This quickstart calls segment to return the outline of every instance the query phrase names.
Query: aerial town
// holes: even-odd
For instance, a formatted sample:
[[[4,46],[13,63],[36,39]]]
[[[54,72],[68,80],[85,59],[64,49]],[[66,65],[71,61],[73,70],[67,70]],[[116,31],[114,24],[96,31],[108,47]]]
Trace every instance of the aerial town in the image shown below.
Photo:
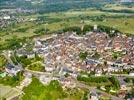
[[[88,95],[89,95],[88,100],[99,100],[103,95],[107,95],[114,100],[121,100],[125,98],[127,94],[131,89],[131,85],[124,81],[129,78],[133,80],[134,74],[134,37],[129,37],[123,34],[119,34],[117,37],[110,38],[107,33],[103,32],[97,32],[97,25],[94,25],[94,32],[88,32],[84,35],[77,35],[76,32],[67,32],[60,34],[54,34],[47,37],[37,37],[33,39],[34,43],[31,49],[27,51],[27,43],[24,44],[23,47],[14,51],[3,51],[3,54],[8,61],[5,70],[2,70],[1,77],[12,76],[16,76],[18,72],[23,72],[24,79],[19,86],[15,86],[20,90],[27,86],[31,83],[33,76],[38,78],[42,84],[49,84],[53,80],[58,80],[63,88],[77,88],[75,87],[83,88],[87,88],[88,82],[86,79],[86,77],[88,81],[88,76],[101,78],[104,76],[111,77],[113,76],[119,80],[119,87],[115,87],[118,89],[112,89],[108,90],[118,95],[114,95],[108,94],[104,91],[107,91],[105,84],[99,86],[99,90],[103,91],[100,96],[97,92],[95,87],[91,85],[91,90]],[[88,84],[92,84],[92,80],[91,83]]]
[[[134,100],[134,0],[0,0],[0,100]]]

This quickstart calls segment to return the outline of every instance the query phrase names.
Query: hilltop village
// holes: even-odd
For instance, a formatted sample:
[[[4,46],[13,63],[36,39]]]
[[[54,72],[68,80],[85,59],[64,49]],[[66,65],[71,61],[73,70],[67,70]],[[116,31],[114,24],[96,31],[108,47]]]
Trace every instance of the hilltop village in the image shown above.
[[[133,89],[132,85],[134,81],[133,76],[134,78],[134,37],[130,36],[126,36],[125,34],[119,34],[111,38],[106,32],[97,32],[97,27],[95,24],[93,32],[88,32],[84,35],[77,35],[76,32],[67,32],[60,34],[54,34],[47,37],[37,37],[33,39],[34,43],[25,43],[22,48],[11,51],[3,51],[3,56],[7,59],[6,67],[2,69],[0,75],[1,79],[9,76],[13,77],[18,75],[17,73],[23,72],[23,77],[25,77],[20,84],[15,87],[22,89],[30,84],[33,76],[38,78],[43,85],[49,84],[53,80],[57,80],[61,83],[63,88],[75,88],[77,87],[82,88],[86,88],[89,86],[91,89],[88,88],[90,92],[88,94],[88,100],[99,100],[102,96],[106,95],[114,100],[121,100],[126,97],[129,92]],[[101,95],[96,92],[99,91],[95,88],[99,88]],[[127,79],[133,81],[128,84]],[[29,51],[27,47],[31,47]]]

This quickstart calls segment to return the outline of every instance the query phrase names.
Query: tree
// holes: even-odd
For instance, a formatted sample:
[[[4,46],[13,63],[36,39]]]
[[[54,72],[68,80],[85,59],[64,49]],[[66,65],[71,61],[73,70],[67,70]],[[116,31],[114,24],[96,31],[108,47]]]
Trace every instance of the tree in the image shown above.
[[[40,29],[37,29],[33,32],[36,34],[40,34],[38,35],[46,33],[50,30],[46,28],[38,28]]]
[[[106,32],[110,37],[114,37],[115,36],[119,33],[122,33],[120,31],[114,28],[106,26],[100,25],[98,25],[98,30],[101,32]],[[113,32],[113,30],[114,30],[114,31]]]
[[[86,59],[88,55],[88,53],[86,52],[80,52],[79,57],[82,61]]]
[[[107,66],[107,61],[105,61],[103,62],[104,66]]]
[[[65,28],[64,27],[63,32],[77,32],[75,33],[79,35],[83,32],[81,32],[81,28],[76,26],[72,27]]]
[[[85,32],[93,31],[93,26],[88,25],[84,25],[83,30],[83,34],[87,33]]]
[[[100,54],[96,51],[92,57],[96,59],[99,59],[100,58]]]
[[[115,77],[113,76],[108,79],[112,82],[114,88],[119,89],[120,87],[119,80]]]
[[[6,58],[2,55],[0,55],[0,66],[2,66],[6,65],[7,61]]]

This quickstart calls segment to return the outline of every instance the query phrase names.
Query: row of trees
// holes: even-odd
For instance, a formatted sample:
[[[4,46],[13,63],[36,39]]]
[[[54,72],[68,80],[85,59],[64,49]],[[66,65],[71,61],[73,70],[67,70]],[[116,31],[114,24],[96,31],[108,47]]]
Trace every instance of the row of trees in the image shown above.
[[[105,32],[110,36],[108,37],[113,37],[117,35],[118,33],[122,33],[120,31],[112,27],[105,26],[101,25],[98,26],[98,31],[101,32]]]
[[[36,29],[34,32],[34,33],[39,35],[47,33],[49,30],[48,28],[39,28],[41,29]]]
[[[92,76],[88,77],[84,77],[79,75],[77,78],[78,81],[80,81],[84,82],[89,85],[98,85],[96,86],[105,85],[103,86],[107,85],[110,85],[111,83],[107,77],[96,77]]]
[[[113,76],[108,79],[112,82],[112,87],[116,89],[119,89],[120,88],[120,84],[118,79],[115,77]]]
[[[123,80],[128,83],[133,83],[134,85],[134,78],[131,78],[127,77],[127,78]]]
[[[87,84],[92,85],[90,84],[96,85],[97,83],[97,86],[105,86],[111,88],[111,87],[117,90],[120,88],[120,84],[117,78],[113,76],[111,77],[104,77],[100,76],[98,77],[90,76],[84,77],[80,75],[77,77],[78,82],[79,81],[81,81],[86,83]]]
[[[93,31],[93,26],[88,25],[84,25],[83,29],[79,28],[81,27],[76,26],[65,28],[64,27],[63,32],[76,32],[76,34],[81,35],[85,34],[86,32]]]
[[[14,31],[17,32],[25,32],[30,28],[28,27],[24,28],[20,28]]]

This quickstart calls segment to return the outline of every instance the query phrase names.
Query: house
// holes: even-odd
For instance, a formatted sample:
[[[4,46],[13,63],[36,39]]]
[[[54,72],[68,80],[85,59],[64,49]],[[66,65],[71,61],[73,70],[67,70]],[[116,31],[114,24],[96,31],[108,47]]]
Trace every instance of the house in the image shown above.
[[[35,47],[42,47],[42,41],[38,39],[39,40],[35,40]]]
[[[97,25],[94,25],[94,31],[97,31],[98,27]]]
[[[119,43],[115,43],[114,46],[114,50],[119,51],[121,51],[121,45]]]
[[[10,16],[6,15],[8,16],[4,16],[3,19],[8,20],[10,19]]]
[[[119,97],[123,99],[124,99],[126,95],[126,91],[120,91],[118,94]]]
[[[99,100],[99,96],[98,95],[95,91],[92,91],[89,93],[88,100]]]
[[[44,83],[45,85],[50,83],[52,79],[50,76],[42,75],[39,77],[39,79],[43,85]]]
[[[133,76],[134,78],[134,71],[131,71],[129,74],[129,76]]]
[[[8,74],[12,76],[16,76],[19,71],[21,71],[21,69],[20,68],[13,65],[9,63],[8,63],[5,69]]]
[[[75,88],[76,87],[76,83],[70,78],[66,78],[65,80],[65,78],[61,78],[60,81],[63,86],[64,87]]]
[[[35,53],[32,51],[19,50],[16,51],[18,52],[16,52],[19,57],[24,56],[26,56],[28,58],[34,58],[35,57]]]
[[[54,71],[55,67],[54,66],[50,67],[51,66],[45,66],[45,70],[48,72],[50,72]]]
[[[127,91],[127,85],[125,81],[121,78],[119,78],[120,84],[120,91]]]
[[[34,52],[30,52],[28,53],[27,54],[27,58],[34,58],[35,57],[35,53]]]
[[[96,70],[95,76],[101,76],[102,74],[102,70]]]

